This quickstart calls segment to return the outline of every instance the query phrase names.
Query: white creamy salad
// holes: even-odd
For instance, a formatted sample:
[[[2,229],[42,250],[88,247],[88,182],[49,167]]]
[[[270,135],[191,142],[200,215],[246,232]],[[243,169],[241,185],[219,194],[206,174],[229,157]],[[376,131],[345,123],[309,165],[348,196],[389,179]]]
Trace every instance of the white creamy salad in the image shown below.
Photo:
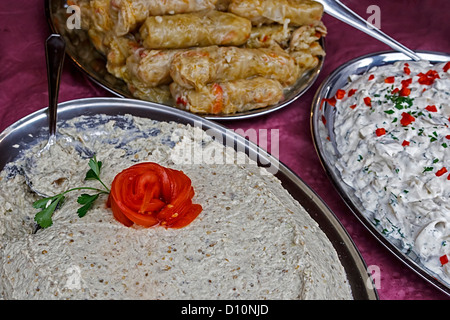
[[[76,213],[80,205],[77,201],[78,192],[67,193],[64,203],[53,213],[53,225],[35,231],[34,217],[37,211],[32,205],[40,197],[29,190],[22,172],[24,161],[19,160],[6,165],[0,176],[0,299],[352,299],[351,289],[343,267],[331,243],[316,223],[297,201],[293,199],[276,178],[248,158],[246,162],[230,161],[217,163],[208,158],[219,154],[236,161],[236,151],[214,140],[199,128],[129,116],[114,118],[103,116],[83,117],[60,124],[58,143],[52,147],[53,163],[59,168],[45,167],[49,173],[43,176],[42,187],[49,192],[80,186],[98,187],[98,181],[84,179],[89,168],[86,156],[64,142],[63,136],[79,141],[101,161],[101,178],[108,187],[116,175],[132,165],[144,162],[155,162],[165,167],[183,171],[191,180],[195,191],[194,202],[201,205],[203,210],[190,224],[180,229],[165,228],[159,225],[148,228],[134,226],[128,227],[116,220],[106,204],[107,195],[101,194],[86,215],[80,218]],[[203,163],[192,164],[176,157],[189,155],[192,150],[200,150],[205,158]],[[29,154],[41,146],[36,146]]]
[[[340,171],[343,181],[353,188],[356,195],[361,201],[367,216],[379,229],[384,235],[401,243],[404,252],[416,254],[423,265],[444,281],[450,284],[450,200],[450,80],[449,62],[433,65],[426,61],[413,62],[407,61],[400,61],[393,64],[373,68],[364,74],[352,76],[347,86],[339,90],[330,102],[335,105],[334,132],[338,155],[336,166]]]

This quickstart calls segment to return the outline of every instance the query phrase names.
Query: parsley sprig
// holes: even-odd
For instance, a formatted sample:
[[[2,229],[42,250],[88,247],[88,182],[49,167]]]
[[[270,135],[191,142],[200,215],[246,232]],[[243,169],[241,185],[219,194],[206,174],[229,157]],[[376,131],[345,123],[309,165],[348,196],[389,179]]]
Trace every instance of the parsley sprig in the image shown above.
[[[110,190],[100,178],[100,173],[102,165],[102,162],[97,160],[94,154],[94,157],[90,159],[88,164],[91,169],[86,173],[85,180],[96,180],[100,182],[104,189],[89,187],[80,187],[72,188],[54,196],[48,197],[38,200],[33,203],[33,207],[41,210],[36,214],[34,219],[41,228],[47,228],[53,224],[52,217],[55,210],[63,205],[67,193],[78,190],[86,190],[95,191],[94,194],[83,193],[78,197],[77,202],[82,205],[77,211],[79,218],[83,217],[92,207],[94,203],[101,194],[109,194]]]

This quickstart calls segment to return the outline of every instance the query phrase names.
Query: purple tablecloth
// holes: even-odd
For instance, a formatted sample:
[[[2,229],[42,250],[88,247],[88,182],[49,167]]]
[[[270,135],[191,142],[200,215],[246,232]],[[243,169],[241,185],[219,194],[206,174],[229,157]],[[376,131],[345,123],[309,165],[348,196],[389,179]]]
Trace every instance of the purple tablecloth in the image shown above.
[[[390,50],[390,48],[365,34],[325,14],[324,20],[329,32],[326,40],[327,54],[323,70],[316,83],[297,101],[277,112],[259,118],[222,123],[233,129],[279,129],[279,159],[301,177],[326,203],[341,221],[356,244],[367,264],[377,266],[381,272],[378,291],[380,299],[403,300],[446,299],[450,298],[421,278],[399,261],[372,236],[359,222],[343,202],[328,179],[319,161],[312,142],[310,130],[310,111],[313,95],[324,78],[340,65],[353,58],[366,54],[378,51]],[[48,105],[47,101],[47,83],[43,44],[49,32],[44,13],[44,0],[0,1],[0,130],[3,130],[20,118]],[[380,9],[380,26],[382,30],[413,50],[428,50],[450,53],[450,25],[448,19],[450,0],[400,0],[394,1],[348,0],[343,2],[367,20],[373,13],[366,11],[370,5],[377,5]],[[80,98],[106,96],[112,95],[86,78],[67,58],[63,74],[59,101],[65,101]]]

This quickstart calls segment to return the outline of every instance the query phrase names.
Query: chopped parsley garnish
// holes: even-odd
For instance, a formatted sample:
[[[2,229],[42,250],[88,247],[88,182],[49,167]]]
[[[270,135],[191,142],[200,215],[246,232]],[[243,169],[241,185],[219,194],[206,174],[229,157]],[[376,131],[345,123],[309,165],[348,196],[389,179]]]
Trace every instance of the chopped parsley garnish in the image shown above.
[[[393,94],[389,94],[385,95],[385,99],[392,102],[393,103],[395,108],[399,110],[410,108],[413,104],[414,99],[407,96],[402,96],[397,93]]]
[[[429,172],[429,171],[433,171],[434,169],[434,167],[425,167],[422,173]]]

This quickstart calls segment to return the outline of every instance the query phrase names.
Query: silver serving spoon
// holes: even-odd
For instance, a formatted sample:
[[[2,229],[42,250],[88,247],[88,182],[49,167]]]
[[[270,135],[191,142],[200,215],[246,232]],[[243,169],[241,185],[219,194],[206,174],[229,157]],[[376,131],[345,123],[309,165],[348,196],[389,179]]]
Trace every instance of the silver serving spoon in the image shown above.
[[[32,168],[36,159],[49,151],[52,145],[56,144],[56,134],[57,112],[58,98],[61,76],[64,62],[65,52],[65,43],[62,37],[58,34],[52,34],[46,39],[45,46],[45,51],[47,67],[48,89],[49,103],[48,112],[49,137],[45,146],[30,158],[26,159],[25,169],[24,167],[26,181],[31,190],[43,197],[47,197],[48,196],[34,187],[33,180]]]
[[[59,90],[65,54],[65,43],[62,37],[58,34],[51,34],[46,41],[46,51],[47,75],[48,79],[49,101],[49,140],[47,145],[51,145],[55,143],[56,139],[57,110]]]
[[[395,50],[403,53],[412,59],[418,61],[422,59],[413,51],[395,40],[380,30],[372,26],[369,27],[369,23],[346,6],[338,0],[315,0],[324,6],[324,11],[328,14],[347,24],[356,28],[362,31],[380,41],[386,44]]]
[[[64,153],[57,153],[61,148],[70,153],[74,151],[78,152],[82,158],[90,158],[95,154],[89,150],[79,138],[66,135],[57,136],[57,113],[59,89],[65,54],[65,43],[62,37],[58,34],[52,34],[47,39],[45,43],[45,51],[47,66],[48,90],[49,102],[47,118],[48,118],[49,136],[45,146],[31,156],[26,158],[24,163],[23,170],[26,182],[31,190],[44,198],[49,197],[59,193],[58,188],[62,192],[69,182],[68,174],[61,158],[64,157]],[[50,190],[47,180],[51,177],[55,179],[51,183],[52,185]]]

